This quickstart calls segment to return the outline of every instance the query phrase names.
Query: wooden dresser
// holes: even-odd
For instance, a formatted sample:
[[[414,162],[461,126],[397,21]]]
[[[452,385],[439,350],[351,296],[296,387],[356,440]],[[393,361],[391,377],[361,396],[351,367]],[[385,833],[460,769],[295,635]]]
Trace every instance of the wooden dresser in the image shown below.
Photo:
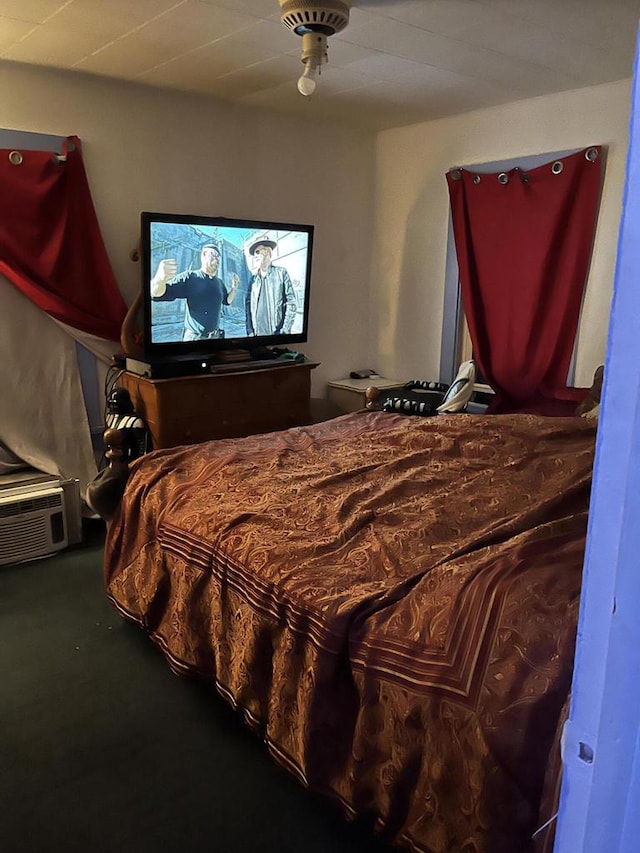
[[[237,437],[289,428],[310,423],[310,374],[316,363],[306,362],[299,364],[281,364],[266,368],[223,371],[210,374],[166,379],[151,379],[126,371],[120,376],[119,383],[129,391],[135,410],[146,421],[152,436],[154,450],[222,438]]]

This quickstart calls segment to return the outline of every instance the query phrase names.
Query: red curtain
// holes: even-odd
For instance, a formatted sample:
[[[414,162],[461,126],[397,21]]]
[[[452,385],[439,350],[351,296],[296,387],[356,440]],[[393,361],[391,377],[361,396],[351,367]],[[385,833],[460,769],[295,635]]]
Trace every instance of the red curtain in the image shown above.
[[[0,273],[38,306],[53,317],[73,327],[108,340],[118,341],[126,306],[117,286],[101,235],[84,168],[79,138],[72,136],[67,139],[62,159],[49,152],[0,150]]]
[[[525,172],[517,168],[501,174],[476,174],[460,168],[447,173],[463,305],[470,331],[474,357],[484,377],[497,394],[491,411],[528,411],[548,413],[567,411],[584,395],[584,391],[565,387],[578,325],[581,302],[588,271],[600,194],[602,153],[600,147],[594,147]]]

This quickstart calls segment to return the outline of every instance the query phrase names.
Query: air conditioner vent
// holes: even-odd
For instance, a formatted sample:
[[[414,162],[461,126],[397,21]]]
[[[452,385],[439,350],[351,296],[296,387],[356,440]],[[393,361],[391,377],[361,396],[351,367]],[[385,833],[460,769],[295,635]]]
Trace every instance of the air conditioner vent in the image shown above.
[[[15,501],[10,503],[0,504],[0,518],[6,518],[40,511],[48,509],[57,509],[62,506],[63,500],[61,493],[39,497],[27,498]]]

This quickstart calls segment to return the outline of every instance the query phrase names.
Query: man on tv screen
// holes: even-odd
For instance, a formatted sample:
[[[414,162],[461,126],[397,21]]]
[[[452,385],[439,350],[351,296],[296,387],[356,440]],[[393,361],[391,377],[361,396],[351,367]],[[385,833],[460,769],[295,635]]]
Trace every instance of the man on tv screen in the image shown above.
[[[259,336],[290,333],[296,316],[297,304],[292,281],[286,269],[272,264],[272,254],[277,245],[273,240],[264,237],[253,242],[249,249],[249,254],[259,265],[251,278],[246,299],[246,316],[247,334]]]
[[[201,267],[196,270],[190,269],[178,274],[176,260],[171,258],[160,261],[155,275],[151,280],[151,294],[153,299],[159,301],[171,301],[177,299],[185,299],[187,305],[184,318],[183,342],[224,337],[224,332],[220,327],[220,320],[222,305],[229,305],[233,302],[239,283],[239,277],[234,274],[229,290],[217,275],[221,258],[220,248],[216,242],[208,241],[201,248]]]

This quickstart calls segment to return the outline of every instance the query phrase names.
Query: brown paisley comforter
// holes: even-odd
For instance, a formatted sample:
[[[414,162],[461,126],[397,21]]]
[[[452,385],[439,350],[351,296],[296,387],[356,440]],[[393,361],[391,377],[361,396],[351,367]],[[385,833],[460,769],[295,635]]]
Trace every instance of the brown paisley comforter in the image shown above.
[[[379,412],[360,412],[309,428],[154,452],[135,463],[120,510],[109,527],[105,562],[107,592],[121,612],[143,625],[177,671],[213,679],[220,691],[264,737],[275,757],[310,787],[337,797],[349,814],[368,815],[391,842],[427,853],[522,853],[536,824],[547,758],[570,683],[595,436],[594,427],[582,419],[520,415],[411,418]]]

